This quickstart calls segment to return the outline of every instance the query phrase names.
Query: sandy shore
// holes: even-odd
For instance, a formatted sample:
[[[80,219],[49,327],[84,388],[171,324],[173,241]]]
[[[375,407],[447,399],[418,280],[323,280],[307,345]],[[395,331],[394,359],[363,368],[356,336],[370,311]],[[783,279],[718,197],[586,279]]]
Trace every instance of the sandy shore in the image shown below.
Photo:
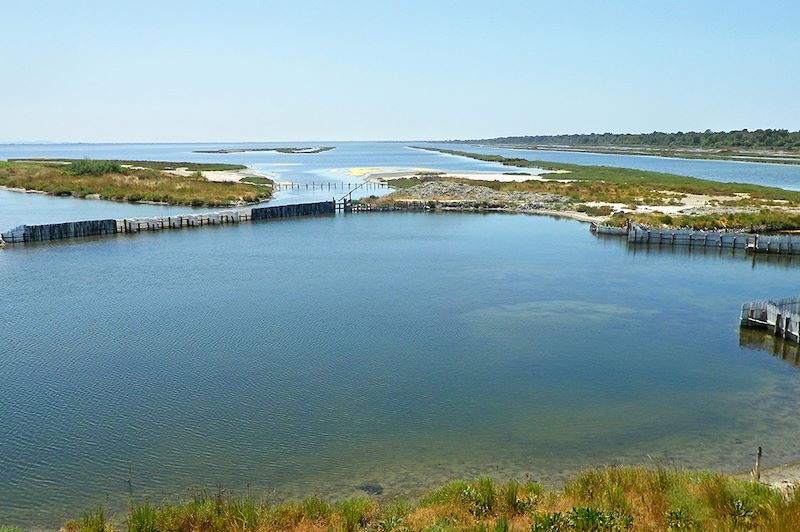
[[[375,183],[384,183],[390,180],[412,178],[419,175],[434,174],[439,178],[444,180],[448,178],[481,181],[514,182],[521,182],[533,180],[538,181],[548,180],[546,181],[569,182],[569,179],[553,179],[552,174],[566,174],[566,171],[558,171],[554,172],[534,169],[528,169],[533,171],[498,172],[464,171],[453,172],[439,169],[421,168],[349,168],[348,174],[358,177],[362,177],[367,181]]]
[[[209,181],[220,182],[238,182],[242,179],[248,177],[257,177],[273,179],[275,174],[267,172],[259,172],[249,168],[246,169],[213,171],[201,171],[202,175]],[[167,170],[164,172],[174,175],[184,177],[191,176],[194,172],[183,167],[173,170]]]

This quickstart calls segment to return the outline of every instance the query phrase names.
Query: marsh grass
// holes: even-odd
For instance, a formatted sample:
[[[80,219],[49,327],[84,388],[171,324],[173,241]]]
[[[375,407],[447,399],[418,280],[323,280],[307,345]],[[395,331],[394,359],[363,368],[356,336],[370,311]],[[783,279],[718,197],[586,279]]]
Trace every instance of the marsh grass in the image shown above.
[[[317,497],[294,503],[271,505],[259,501],[200,493],[186,503],[157,505],[147,502],[133,506],[122,520],[109,523],[102,510],[88,513],[64,526],[67,532],[93,532],[110,530],[195,532],[303,530],[308,531],[462,531],[589,531],[719,530],[800,531],[800,495],[785,497],[768,486],[716,473],[627,467],[591,470],[578,475],[560,491],[545,492],[538,484],[515,482],[500,483],[488,478],[451,482],[423,496],[414,503],[403,501],[379,502],[369,497],[357,497],[332,504]]]
[[[168,170],[173,170],[177,168],[185,168],[190,171],[211,171],[234,170],[244,169],[248,167],[239,164],[217,163],[177,162],[136,160],[129,160],[75,159],[33,158],[18,159],[20,158],[11,158],[8,162],[16,163],[25,162],[29,162],[59,166],[66,163],[70,165],[89,165],[93,166],[102,165],[115,165],[121,167],[130,167],[150,169],[159,171]]]
[[[264,177],[249,176],[247,177],[241,178],[239,182],[265,186],[271,186],[275,183],[272,179]]]
[[[544,181],[530,181],[504,183],[489,181],[484,182],[466,181],[467,183],[478,184],[499,190],[545,191],[564,194],[579,202],[600,201],[626,203],[647,203],[641,200],[661,201],[665,204],[676,196],[663,191],[684,194],[698,194],[714,196],[732,196],[736,194],[746,194],[756,203],[761,200],[772,201],[783,201],[785,205],[800,205],[800,191],[790,191],[778,188],[742,183],[726,183],[665,173],[623,168],[557,163],[474,153],[434,148],[418,148],[432,151],[515,167],[541,169],[561,173],[543,174]],[[570,183],[558,183],[557,179],[569,179]],[[412,186],[409,182],[398,187]]]
[[[123,162],[95,161],[76,161],[67,165],[21,162],[0,162],[0,186],[38,191],[63,196],[84,197],[95,194],[104,199],[135,202],[144,201],[176,205],[211,206],[225,206],[256,203],[268,199],[272,191],[266,187],[243,183],[219,182],[207,181],[198,170],[188,176],[178,176],[166,173],[156,168],[135,169],[122,167]],[[163,166],[171,163],[154,163],[155,166]]]
[[[800,228],[800,213],[789,212],[779,210],[761,209],[756,212],[728,212],[692,215],[683,215],[677,214],[669,215],[658,213],[614,214],[607,222],[611,225],[620,225],[627,219],[650,226],[688,227],[700,230],[725,229],[742,229],[754,232],[763,232],[786,231]]]

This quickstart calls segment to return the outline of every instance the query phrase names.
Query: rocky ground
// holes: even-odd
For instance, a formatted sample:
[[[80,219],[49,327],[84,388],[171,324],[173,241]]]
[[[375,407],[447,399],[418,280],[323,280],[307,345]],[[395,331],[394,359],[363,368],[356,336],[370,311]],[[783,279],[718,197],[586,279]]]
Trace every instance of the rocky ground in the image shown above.
[[[557,211],[568,210],[573,206],[567,198],[556,194],[527,192],[505,192],[497,191],[487,187],[442,181],[431,181],[398,191],[386,198],[381,198],[382,201],[389,202],[417,201],[436,202],[438,208],[460,210],[494,209],[512,212]]]

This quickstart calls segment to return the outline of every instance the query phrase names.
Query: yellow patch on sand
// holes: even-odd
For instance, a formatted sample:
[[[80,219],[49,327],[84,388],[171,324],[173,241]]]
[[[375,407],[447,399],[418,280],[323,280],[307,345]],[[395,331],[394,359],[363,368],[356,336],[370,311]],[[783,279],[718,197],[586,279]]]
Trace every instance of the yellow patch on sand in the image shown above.
[[[352,176],[361,177],[371,173],[375,173],[381,171],[381,168],[367,167],[353,167],[348,169],[348,174]]]
[[[434,171],[435,170],[424,168],[414,168],[382,167],[352,167],[347,169],[348,176],[363,177],[371,174],[395,172],[401,171],[413,173]]]

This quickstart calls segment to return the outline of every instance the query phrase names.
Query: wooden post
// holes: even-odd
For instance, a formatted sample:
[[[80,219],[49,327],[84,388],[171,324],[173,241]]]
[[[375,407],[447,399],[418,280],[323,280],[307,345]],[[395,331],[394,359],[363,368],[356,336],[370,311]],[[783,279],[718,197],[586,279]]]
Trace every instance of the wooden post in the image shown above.
[[[762,459],[762,448],[760,445],[758,448],[755,467],[753,471],[753,477],[756,482],[760,481],[761,457]]]

